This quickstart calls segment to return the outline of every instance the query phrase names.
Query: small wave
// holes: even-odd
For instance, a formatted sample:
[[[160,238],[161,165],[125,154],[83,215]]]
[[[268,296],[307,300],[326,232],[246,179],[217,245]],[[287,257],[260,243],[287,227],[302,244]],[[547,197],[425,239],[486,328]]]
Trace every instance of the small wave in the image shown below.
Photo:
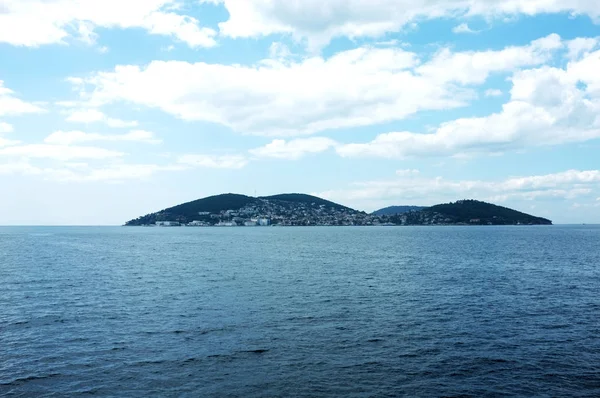
[[[271,350],[268,349],[256,349],[252,350],[245,350],[241,352],[247,353],[262,354],[267,352]]]
[[[188,329],[190,330],[185,329],[165,330],[148,330],[140,332],[147,336],[160,335],[172,334],[179,335],[186,334],[203,335],[216,332],[220,332],[227,331],[233,329],[230,327],[224,327],[220,328],[196,329]]]
[[[368,361],[360,363],[359,363],[341,366],[340,368],[343,369],[364,368],[370,369],[382,366],[382,363],[379,361]]]
[[[312,320],[316,318],[313,316],[294,316],[286,319],[286,320],[290,321],[303,320],[301,321],[308,320]]]
[[[69,339],[65,342],[70,343],[85,342],[90,341],[90,338],[84,337],[77,337]]]
[[[95,395],[100,392],[100,390],[96,388],[91,388],[93,389],[82,390],[84,391],[79,391],[76,393],[83,395]]]
[[[207,355],[206,358],[217,359],[222,359],[231,360],[238,356],[242,354],[252,354],[261,355],[270,351],[270,349],[253,349],[251,350],[246,350],[238,351],[234,353],[230,354],[215,354]],[[193,362],[193,360],[197,360],[195,358],[191,358],[183,362]]]
[[[489,358],[487,361],[490,363],[509,363],[510,361],[504,359],[498,358]]]
[[[15,379],[9,382],[4,383],[0,383],[0,385],[5,386],[15,386],[24,384],[32,381],[48,379],[62,375],[59,373],[50,373],[52,374],[42,375],[34,375],[18,378]]]
[[[551,324],[549,325],[543,325],[542,328],[543,329],[547,330],[562,329],[568,328],[572,325],[566,324]]]
[[[168,362],[165,360],[147,360],[145,361],[139,361],[132,364],[135,366],[143,366],[154,365],[158,365]]]

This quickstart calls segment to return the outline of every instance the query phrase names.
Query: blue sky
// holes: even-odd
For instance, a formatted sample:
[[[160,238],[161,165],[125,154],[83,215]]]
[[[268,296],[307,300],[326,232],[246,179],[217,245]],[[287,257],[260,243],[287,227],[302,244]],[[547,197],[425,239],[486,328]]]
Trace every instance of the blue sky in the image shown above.
[[[224,192],[264,195],[286,192],[311,193],[368,212],[387,205],[427,205],[467,198],[486,200],[565,223],[600,222],[600,56],[600,3],[592,0],[333,0],[325,1],[242,0],[4,0],[0,2],[0,180],[5,192],[0,198],[0,224],[45,224],[88,225],[121,224],[126,220],[182,202]]]

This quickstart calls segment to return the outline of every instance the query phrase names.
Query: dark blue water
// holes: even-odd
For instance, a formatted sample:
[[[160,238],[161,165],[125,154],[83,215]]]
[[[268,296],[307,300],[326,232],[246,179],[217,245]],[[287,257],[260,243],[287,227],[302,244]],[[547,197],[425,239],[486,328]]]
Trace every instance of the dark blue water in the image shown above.
[[[85,393],[100,396],[228,396],[235,397],[340,396],[359,397],[382,396],[563,396],[600,397],[600,226],[551,227],[246,228],[0,228],[0,396],[58,396]]]

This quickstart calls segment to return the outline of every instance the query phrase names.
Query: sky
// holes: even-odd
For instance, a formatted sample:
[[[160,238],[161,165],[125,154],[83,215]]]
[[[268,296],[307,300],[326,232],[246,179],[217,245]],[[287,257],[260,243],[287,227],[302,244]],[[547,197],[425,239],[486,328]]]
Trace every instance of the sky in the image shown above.
[[[0,0],[0,225],[119,225],[130,219],[205,196],[229,192],[260,196],[288,192],[313,194],[366,212],[390,205],[429,205],[469,198],[483,200],[552,219],[556,223],[600,223],[600,1],[594,0],[69,0]]]

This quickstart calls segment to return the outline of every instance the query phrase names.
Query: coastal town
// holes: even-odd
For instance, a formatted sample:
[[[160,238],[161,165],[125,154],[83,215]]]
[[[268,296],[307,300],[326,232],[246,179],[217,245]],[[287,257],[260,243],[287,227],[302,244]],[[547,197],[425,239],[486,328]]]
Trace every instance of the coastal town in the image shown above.
[[[515,210],[476,200],[464,200],[427,207],[406,207],[397,211],[386,212],[382,209],[370,214],[310,195],[302,194],[283,194],[266,197],[253,197],[236,194],[221,194],[188,202],[153,213],[147,214],[127,222],[125,226],[180,227],[257,227],[280,226],[391,226],[414,225],[552,225],[551,220],[519,212]]]
[[[186,223],[179,220],[164,219],[156,221],[153,225],[167,227],[179,226],[200,227],[216,226],[221,227],[229,227],[244,226],[248,227],[283,226],[343,226],[366,225],[379,225],[383,223],[380,217],[340,206],[336,207],[315,203],[294,203],[277,200],[262,199],[238,209],[231,209],[214,212],[202,211],[198,213],[195,219]],[[157,218],[169,217],[165,214]]]
[[[185,222],[181,220],[159,220],[150,226],[171,227],[185,226],[190,227],[255,227],[278,226],[385,226],[408,225],[439,225],[452,224],[452,220],[442,214],[417,211],[410,211],[403,214],[387,215],[380,215],[370,214],[343,207],[335,207],[313,203],[292,203],[274,200],[266,200],[262,199],[258,202],[248,205],[236,210],[224,210],[213,213],[206,211],[199,212],[193,221]],[[480,219],[471,219],[468,224],[480,224]],[[159,218],[169,218],[168,212],[161,216],[159,212]]]

